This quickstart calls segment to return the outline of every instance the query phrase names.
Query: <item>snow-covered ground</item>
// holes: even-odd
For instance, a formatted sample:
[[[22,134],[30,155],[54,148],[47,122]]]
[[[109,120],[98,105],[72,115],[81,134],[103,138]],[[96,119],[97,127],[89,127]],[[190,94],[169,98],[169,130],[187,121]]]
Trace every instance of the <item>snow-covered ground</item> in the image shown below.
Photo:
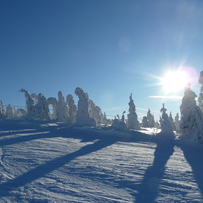
[[[107,202],[111,203],[116,202],[129,203],[162,202],[203,202],[202,196],[203,192],[203,146],[190,146],[183,144],[178,140],[172,141],[156,141],[153,134],[154,130],[144,129],[140,131],[119,132],[108,129],[94,129],[82,127],[71,127],[64,123],[42,122],[27,122],[20,120],[5,120],[0,122],[0,202],[18,202],[25,203],[44,202],[57,203],[64,202],[73,203]]]

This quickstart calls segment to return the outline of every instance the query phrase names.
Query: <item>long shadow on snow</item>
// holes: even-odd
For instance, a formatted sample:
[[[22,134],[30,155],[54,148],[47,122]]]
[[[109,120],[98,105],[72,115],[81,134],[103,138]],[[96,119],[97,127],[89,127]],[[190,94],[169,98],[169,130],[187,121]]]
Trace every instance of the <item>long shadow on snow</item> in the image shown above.
[[[131,191],[136,191],[130,194],[135,197],[137,203],[153,203],[158,195],[159,189],[159,184],[164,174],[166,162],[167,163],[174,151],[175,141],[166,141],[156,140],[156,138],[150,135],[144,134],[139,132],[131,131],[125,132],[115,131],[109,136],[102,131],[98,131],[97,136],[91,133],[91,129],[86,131],[81,129],[71,129],[75,132],[73,134],[77,136],[77,138],[82,138],[86,140],[83,141],[89,141],[89,139],[93,139],[97,137],[98,138],[108,140],[112,140],[113,144],[119,141],[126,142],[137,142],[142,141],[147,142],[151,141],[157,144],[154,154],[154,158],[153,165],[149,167],[146,171],[143,179],[140,185],[136,185],[129,181],[116,181],[120,188],[129,188]],[[84,133],[86,134],[85,138],[84,137]]]
[[[198,147],[190,146],[182,144],[180,147],[182,150],[184,154],[184,156],[187,161],[190,165],[193,171],[192,171],[196,180],[196,182],[200,190],[202,195],[203,195],[203,161],[202,157],[203,153],[203,148],[199,146]]]
[[[63,128],[57,127],[37,128],[38,133],[42,134],[35,134],[31,135],[12,138],[0,141],[0,145],[8,145],[16,143],[28,141],[36,139],[54,137],[63,137],[79,139],[84,142],[92,141],[97,140],[94,144],[87,145],[79,150],[70,154],[57,158],[39,166],[25,173],[14,179],[0,185],[0,197],[7,196],[12,189],[17,188],[46,175],[47,174],[76,158],[99,150],[115,143],[118,141],[129,142],[150,141],[156,143],[156,139],[153,136],[138,132],[131,131],[124,132],[114,131],[114,132],[106,130],[96,130],[80,128],[67,128],[63,126]],[[170,157],[173,153],[174,142],[157,142],[157,146],[154,154],[154,158],[153,165],[149,167],[146,171],[143,179],[140,185],[134,187],[132,183],[126,183],[126,186],[133,190],[137,190],[138,194],[134,193],[132,194],[136,199],[136,203],[146,202],[154,202],[158,194],[159,187],[159,183],[164,174],[165,166]],[[191,166],[198,185],[203,195],[203,160],[200,158],[197,162],[197,158],[203,154],[203,149],[199,148],[195,148],[184,145],[180,146],[184,153],[185,158]],[[121,184],[121,188],[125,185]],[[28,131],[28,133],[34,133],[32,132]],[[15,129],[20,129],[16,127]]]
[[[96,129],[84,128],[78,128],[74,126],[71,127],[63,124],[56,126],[52,126],[40,127],[39,124],[47,124],[47,121],[41,122],[34,121],[33,120],[34,124],[32,124],[32,129],[26,130],[23,129],[16,125],[13,126],[15,130],[7,133],[7,131],[3,137],[5,137],[5,135],[15,135],[17,136],[11,138],[0,140],[0,146],[6,145],[17,144],[15,143],[25,142],[33,140],[38,139],[53,137],[66,137],[80,139],[84,142],[86,142],[97,139],[113,139],[119,141],[136,141],[134,142],[141,141],[152,141],[152,136],[143,133],[131,131],[113,131]],[[8,127],[6,124],[5,128],[7,129]],[[10,122],[11,122],[12,125],[12,119]],[[13,130],[12,126],[11,127]]]
[[[50,132],[43,134],[43,132],[38,132],[42,134],[37,134],[19,137],[7,139],[0,142],[0,145],[8,145],[16,143],[28,141],[36,139],[61,136],[59,137],[67,137],[71,138],[80,139],[85,142],[96,140],[94,143],[83,147],[77,151],[52,160],[45,163],[25,173],[14,179],[4,183],[0,185],[0,197],[7,196],[12,190],[22,186],[44,176],[49,173],[68,163],[72,160],[76,158],[99,150],[115,143],[118,141],[149,141],[152,137],[138,132],[136,134],[137,136],[133,135],[128,132],[111,132],[110,136],[108,130],[106,134],[104,131],[87,129],[86,131],[82,128],[54,128],[52,127]],[[47,128],[46,131],[50,129],[51,128]]]
[[[77,151],[52,160],[45,163],[25,173],[14,179],[0,185],[0,192],[1,190],[0,197],[1,197],[9,195],[9,191],[10,192],[14,189],[20,187],[37,179],[43,177],[47,174],[70,162],[72,160],[78,157],[86,155],[93,152],[97,151],[110,145],[114,144],[115,140],[111,140],[110,139],[106,140],[99,140],[92,144],[83,147]]]
[[[174,141],[165,142],[161,141],[159,141],[158,140],[156,149],[154,153],[154,158],[153,165],[149,167],[148,168],[145,173],[144,177],[141,183],[136,189],[138,190],[138,194],[134,195],[136,196],[136,203],[153,203],[155,200],[157,196],[159,191],[160,181],[162,178],[164,174],[165,168],[165,166],[171,155],[173,154],[174,150]]]

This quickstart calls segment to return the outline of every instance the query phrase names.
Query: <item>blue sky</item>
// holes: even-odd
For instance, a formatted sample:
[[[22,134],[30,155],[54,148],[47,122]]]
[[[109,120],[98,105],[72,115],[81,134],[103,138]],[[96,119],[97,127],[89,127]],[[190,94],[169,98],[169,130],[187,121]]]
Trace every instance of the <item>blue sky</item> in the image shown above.
[[[25,106],[24,94],[18,92],[22,87],[32,93],[43,93],[45,97],[56,97],[59,90],[66,96],[72,93],[77,103],[77,98],[74,93],[75,87],[81,87],[98,106],[108,115],[116,115],[128,110],[129,97],[132,92],[139,119],[146,114],[149,107],[158,120],[163,101],[169,113],[171,110],[174,116],[179,110],[181,99],[169,99],[165,96],[175,95],[171,92],[167,94],[159,84],[161,78],[169,71],[188,66],[194,77],[192,89],[199,95],[200,84],[194,82],[198,78],[199,72],[203,70],[202,48],[203,44],[203,2],[196,0],[119,0],[43,0],[1,0],[0,15],[0,42],[1,46],[0,53],[1,86],[0,91],[0,99],[6,105],[10,103],[15,106]],[[180,91],[174,94],[181,97],[184,91]]]

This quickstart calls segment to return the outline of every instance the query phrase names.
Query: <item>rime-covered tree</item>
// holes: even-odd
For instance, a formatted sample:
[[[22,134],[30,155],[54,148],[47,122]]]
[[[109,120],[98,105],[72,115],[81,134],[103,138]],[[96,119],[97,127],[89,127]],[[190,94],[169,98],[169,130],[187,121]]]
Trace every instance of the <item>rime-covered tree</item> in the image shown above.
[[[170,111],[169,120],[169,121],[173,130],[175,131],[176,129],[174,122],[174,120],[172,116],[172,113]]]
[[[101,108],[99,106],[95,106],[93,109],[93,117],[95,118],[97,125],[100,125],[104,123],[104,116],[103,116]]]
[[[8,104],[7,108],[6,106],[6,119],[12,119],[14,117],[14,113],[13,108],[11,104]]]
[[[51,97],[47,99],[48,103],[52,105],[53,109],[53,112],[52,119],[62,122],[67,122],[69,119],[69,115],[68,108],[65,101],[64,97],[61,91],[59,91],[58,94],[58,100],[55,98]]]
[[[69,114],[69,122],[71,123],[75,123],[76,121],[77,107],[75,104],[73,96],[70,94],[68,96],[67,94],[66,100],[67,106],[68,104]]]
[[[66,104],[65,99],[61,91],[59,91],[58,94],[59,111],[62,113],[59,114],[59,118],[61,118],[58,120],[64,121],[68,121],[69,117],[69,115],[68,108]]]
[[[176,132],[179,133],[180,131],[180,125],[179,114],[177,113],[175,117],[175,122],[174,123],[176,128]]]
[[[143,116],[142,123],[142,127],[148,127],[148,121],[147,116]]]
[[[83,126],[96,126],[96,120],[92,117],[91,116],[93,115],[91,106],[92,104],[87,93],[84,92],[81,88],[77,87],[75,90],[75,94],[77,95],[79,99],[78,101],[78,105],[76,117],[76,125]]]
[[[200,72],[199,80],[198,81],[200,85],[201,83],[200,93],[198,99],[198,104],[202,112],[203,112],[203,71]]]
[[[129,114],[127,115],[128,119],[128,123],[127,121],[128,127],[127,125],[128,129],[135,129],[137,130],[141,128],[140,127],[138,119],[136,112],[136,108],[134,102],[134,100],[132,98],[132,92],[129,98],[130,98],[129,104],[128,102],[129,108]]]
[[[112,124],[110,119],[107,119],[105,111],[104,113],[103,124],[108,125],[108,124]]]
[[[125,115],[123,115],[127,112],[124,111],[122,115],[122,120],[121,118],[122,122],[125,122]]]
[[[90,99],[89,98],[90,109],[89,114],[90,112],[90,117],[95,119],[96,123],[96,125],[101,125],[103,122],[103,116],[102,111],[100,107],[95,105],[95,103]]]
[[[155,122],[154,117],[151,113],[150,109],[148,109],[147,116],[148,123],[148,127],[155,127]]]
[[[175,137],[173,131],[173,129],[170,123],[168,115],[166,112],[167,110],[164,105],[163,103],[163,106],[160,111],[162,114],[162,116],[160,118],[161,132],[156,135],[158,137],[156,138],[163,139],[174,139]]]
[[[128,129],[126,123],[125,125],[125,121],[124,123],[123,121],[116,118],[117,119],[114,119],[112,124],[111,127],[113,129],[121,131],[126,131]]]
[[[26,109],[27,113],[26,118],[33,120],[50,120],[49,113],[48,103],[45,97],[41,93],[37,95],[34,93],[30,95],[28,91],[24,89],[21,89],[20,92],[24,92],[25,93],[26,105]]]
[[[36,114],[34,108],[34,101],[31,97],[31,96],[27,90],[23,89],[22,89],[18,92],[22,92],[25,93],[26,105],[26,109],[27,113],[26,117],[29,119],[36,119]]]
[[[196,105],[196,101],[195,99],[197,96],[191,89],[189,84],[188,87],[185,89],[183,98],[182,99],[182,103],[180,107],[181,117],[180,131],[182,139],[183,138],[188,138],[189,141],[194,142],[198,142],[203,143],[203,114],[200,108]]]
[[[0,100],[0,119],[5,119],[5,110],[3,102]]]
[[[41,94],[36,95],[36,97],[37,95],[36,100],[37,98],[36,103],[34,107],[36,114],[37,118],[36,116],[36,119],[41,120],[50,120],[49,112],[49,108],[48,106],[49,104],[47,100],[44,96],[44,95],[40,93]]]

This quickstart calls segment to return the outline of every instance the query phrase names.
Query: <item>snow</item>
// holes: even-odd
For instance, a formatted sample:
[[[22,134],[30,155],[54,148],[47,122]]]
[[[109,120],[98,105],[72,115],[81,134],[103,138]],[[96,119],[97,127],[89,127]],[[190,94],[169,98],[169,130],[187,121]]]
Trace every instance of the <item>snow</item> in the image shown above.
[[[196,94],[188,87],[189,88],[185,89],[184,96],[182,100],[182,103],[180,107],[181,115],[180,131],[183,139],[188,139],[189,142],[198,142],[203,143],[203,124],[202,126],[203,118],[203,114],[199,106],[196,105],[196,99],[195,101]]]
[[[128,131],[117,131],[110,128],[82,127],[75,127],[62,122],[44,121],[34,121],[30,122],[22,119],[0,120],[0,202],[4,203],[11,202],[33,203],[38,202],[61,203],[63,202],[74,203],[106,202],[111,203],[119,202],[123,203],[166,202],[203,202],[202,198],[203,190],[203,161],[199,158],[203,153],[203,149],[201,145],[196,143],[195,146],[184,144],[181,140],[177,139],[170,141],[157,140],[154,134],[156,128],[143,128],[139,131],[132,130]]]

